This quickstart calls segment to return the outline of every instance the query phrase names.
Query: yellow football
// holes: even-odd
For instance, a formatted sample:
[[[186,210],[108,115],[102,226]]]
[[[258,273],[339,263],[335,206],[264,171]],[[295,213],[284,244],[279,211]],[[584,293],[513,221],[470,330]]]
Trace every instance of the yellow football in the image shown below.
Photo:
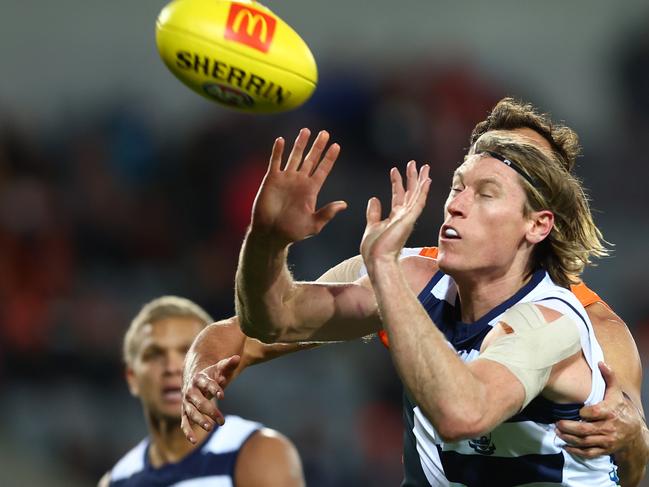
[[[246,112],[263,113],[280,112],[298,107],[310,97],[317,85],[317,67],[310,49],[300,36],[286,23],[265,6],[250,0],[229,1],[225,0],[174,0],[162,9],[156,24],[156,41],[161,58],[174,75],[193,90],[209,99],[226,106]]]

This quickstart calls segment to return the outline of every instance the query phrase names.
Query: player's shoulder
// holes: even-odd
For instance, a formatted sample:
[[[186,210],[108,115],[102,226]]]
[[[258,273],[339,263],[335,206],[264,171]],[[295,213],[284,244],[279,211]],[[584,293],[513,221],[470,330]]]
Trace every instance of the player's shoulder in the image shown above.
[[[239,454],[235,473],[237,485],[262,485],[300,486],[304,483],[301,462],[297,449],[290,439],[278,431],[265,427],[256,431],[243,445]]]
[[[148,439],[144,439],[130,450],[119,460],[108,474],[108,484],[112,479],[113,481],[127,478],[145,469],[146,465],[145,457],[148,444]]]
[[[110,483],[111,476],[111,472],[110,470],[104,474],[99,481],[97,485],[97,487],[109,487]]]
[[[259,453],[267,453],[274,449],[279,449],[294,448],[293,443],[283,434],[271,428],[263,427],[256,431],[250,437],[242,449],[244,448],[249,451],[255,451]]]

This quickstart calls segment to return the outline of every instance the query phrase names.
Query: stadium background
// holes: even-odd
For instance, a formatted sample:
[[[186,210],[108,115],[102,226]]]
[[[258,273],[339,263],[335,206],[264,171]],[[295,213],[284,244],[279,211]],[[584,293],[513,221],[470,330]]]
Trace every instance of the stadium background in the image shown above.
[[[174,79],[158,60],[152,27],[163,2],[83,2],[79,0],[28,2],[6,0],[0,16],[0,381],[0,485],[7,486],[89,486],[145,433],[138,402],[130,398],[123,382],[119,354],[124,328],[143,302],[164,293],[177,293],[197,301],[219,319],[232,314],[232,283],[237,253],[248,218],[249,208],[274,136],[293,137],[299,127],[327,128],[344,149],[322,199],[345,198],[351,205],[319,237],[295,246],[291,255],[298,278],[314,278],[331,265],[357,252],[368,196],[388,194],[387,168],[412,158],[432,162],[433,187],[427,212],[411,241],[412,246],[434,243],[450,173],[462,156],[470,130],[504,94],[526,98],[578,129],[585,150],[577,171],[589,187],[604,236],[616,245],[614,255],[586,274],[587,281],[621,314],[633,331],[645,363],[649,364],[649,318],[647,265],[649,152],[645,143],[649,128],[649,9],[645,0],[501,1],[436,2],[419,0],[366,2],[274,0],[266,3],[309,42],[320,67],[320,84],[315,96],[305,107],[286,115],[257,117],[232,114],[196,96]],[[294,440],[302,453],[309,486],[396,486],[400,475],[400,387],[386,352],[376,341],[328,346],[248,370],[230,389],[223,408],[279,428]]]

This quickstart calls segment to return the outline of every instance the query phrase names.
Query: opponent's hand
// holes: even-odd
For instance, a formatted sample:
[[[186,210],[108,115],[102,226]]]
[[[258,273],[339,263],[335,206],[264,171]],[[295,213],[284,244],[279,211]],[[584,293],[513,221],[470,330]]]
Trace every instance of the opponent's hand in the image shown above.
[[[223,399],[225,387],[229,384],[233,374],[241,359],[238,354],[221,360],[216,364],[189,375],[183,379],[182,398],[181,428],[185,436],[191,443],[195,444],[197,440],[193,427],[197,426],[207,431],[211,431],[215,423],[219,425],[224,424],[224,416],[217,406],[215,399]]]
[[[329,139],[328,131],[320,131],[307,155],[303,158],[303,153],[308,143],[310,133],[309,129],[302,129],[299,133],[285,165],[282,170],[282,157],[285,143],[283,138],[276,139],[273,147],[268,169],[254,203],[252,221],[252,231],[263,234],[273,242],[283,245],[299,241],[319,233],[324,226],[340,211],[345,209],[347,205],[344,201],[331,202],[320,209],[316,209],[318,195],[339,154],[340,148],[338,144],[332,144],[326,149]]]
[[[613,371],[601,361],[598,366],[606,382],[606,388],[604,399],[595,405],[584,407],[578,412],[584,421],[574,421],[562,420],[557,423],[557,435],[567,443],[565,449],[569,452],[584,458],[590,459],[598,456],[612,454],[633,443],[642,430],[643,421],[638,410],[624,396]]]
[[[366,214],[367,222],[361,245],[361,252],[369,271],[373,261],[385,257],[397,259],[406,241],[412,232],[415,223],[424,208],[431,181],[429,177],[429,165],[423,165],[418,173],[415,161],[409,161],[406,171],[407,179],[405,189],[399,171],[395,168],[391,168],[390,175],[392,190],[392,205],[390,214],[387,219],[381,220],[381,204],[379,199],[374,197],[369,200]]]

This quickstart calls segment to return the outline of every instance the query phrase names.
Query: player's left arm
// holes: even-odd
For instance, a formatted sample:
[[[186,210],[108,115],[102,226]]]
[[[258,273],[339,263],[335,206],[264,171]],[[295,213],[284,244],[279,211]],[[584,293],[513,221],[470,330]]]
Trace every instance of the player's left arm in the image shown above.
[[[265,428],[255,433],[249,440],[245,442],[238,455],[235,468],[234,483],[236,487],[303,487],[305,483],[301,462],[296,448],[290,440],[276,431]]]
[[[602,364],[600,368],[607,384],[606,393],[603,402],[581,409],[580,414],[585,421],[561,421],[557,424],[559,436],[572,446],[566,447],[567,451],[586,458],[590,458],[605,454],[614,454],[619,468],[618,472],[623,486],[636,486],[645,475],[645,468],[649,458],[649,431],[645,422],[641,399],[642,367],[636,345],[625,323],[612,310],[599,301],[586,308],[599,343],[602,347],[608,367]]]

